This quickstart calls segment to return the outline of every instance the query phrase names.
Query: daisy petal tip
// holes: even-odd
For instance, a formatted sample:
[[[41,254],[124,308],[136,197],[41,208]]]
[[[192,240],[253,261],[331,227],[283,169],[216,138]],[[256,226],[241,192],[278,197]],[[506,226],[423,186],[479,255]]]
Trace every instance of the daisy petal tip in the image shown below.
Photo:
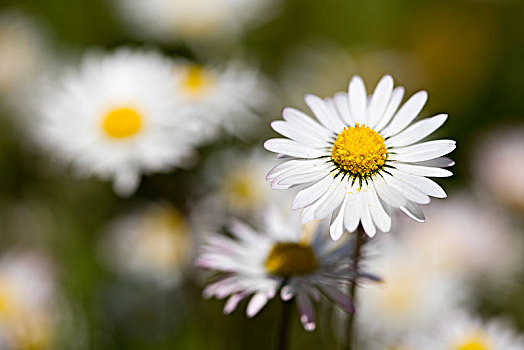
[[[305,330],[310,332],[315,330],[316,328],[316,326],[315,322],[311,322],[306,315],[302,315],[300,318],[301,322],[302,323]]]
[[[330,235],[332,240],[334,241],[338,241],[341,237],[343,233],[343,230],[339,229],[337,230],[336,228],[330,227]]]

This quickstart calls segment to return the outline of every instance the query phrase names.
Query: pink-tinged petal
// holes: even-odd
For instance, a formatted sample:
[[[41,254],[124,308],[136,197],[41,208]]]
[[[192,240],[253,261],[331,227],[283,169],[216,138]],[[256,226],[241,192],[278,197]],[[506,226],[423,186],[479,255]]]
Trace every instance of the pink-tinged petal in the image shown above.
[[[250,318],[254,317],[267,303],[268,301],[268,297],[265,293],[259,292],[254,295],[250,300],[247,307],[246,312],[247,317]]]
[[[306,331],[312,331],[316,329],[315,312],[314,307],[311,301],[309,296],[304,293],[297,293],[297,307],[299,311],[300,315],[300,319],[303,326]]]
[[[229,314],[233,312],[237,307],[239,303],[247,297],[247,293],[239,293],[232,295],[227,301],[223,310],[224,314]]]
[[[296,292],[294,287],[291,285],[286,285],[282,287],[280,296],[283,301],[288,301],[292,299],[295,295]]]
[[[335,286],[322,286],[322,290],[326,296],[343,310],[348,313],[353,313],[355,310],[351,298],[347,295],[343,293]]]

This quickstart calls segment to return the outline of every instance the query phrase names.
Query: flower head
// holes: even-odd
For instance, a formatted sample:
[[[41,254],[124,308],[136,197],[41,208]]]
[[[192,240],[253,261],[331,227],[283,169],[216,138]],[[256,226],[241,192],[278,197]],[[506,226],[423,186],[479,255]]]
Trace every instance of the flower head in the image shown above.
[[[322,225],[312,233],[307,226],[301,227],[294,215],[284,218],[279,210],[272,208],[267,211],[264,229],[260,232],[237,220],[233,220],[230,228],[233,238],[215,234],[209,236],[201,251],[198,260],[198,265],[204,268],[222,272],[218,280],[208,285],[203,294],[208,297],[214,296],[220,299],[230,296],[224,308],[225,313],[231,313],[243,299],[252,296],[247,307],[247,317],[254,317],[280,289],[280,298],[286,302],[296,296],[298,309],[301,315],[301,322],[306,330],[313,330],[316,325],[314,308],[312,300],[318,301],[321,293],[348,312],[352,311],[352,305],[348,296],[342,292],[342,287],[348,280],[350,273],[347,256],[348,243],[337,244],[322,234]]]
[[[447,120],[447,115],[442,114],[413,123],[427,101],[427,93],[423,91],[416,93],[399,109],[404,92],[402,87],[393,88],[393,79],[388,75],[380,80],[372,96],[368,98],[362,78],[356,76],[350,81],[348,94],[339,92],[332,98],[323,99],[309,94],[305,99],[318,121],[295,109],[288,108],[283,111],[284,121],[276,121],[271,124],[274,130],[287,138],[266,140],[265,148],[278,154],[277,158],[286,158],[285,162],[272,169],[266,177],[275,189],[284,189],[301,185],[305,187],[296,196],[292,205],[292,209],[302,209],[302,222],[324,218],[334,212],[330,232],[333,239],[338,239],[344,231],[354,231],[360,223],[369,236],[374,236],[377,228],[386,233],[391,227],[390,209],[398,208],[417,221],[424,221],[425,217],[418,204],[430,203],[430,196],[440,198],[446,197],[444,190],[428,177],[445,177],[453,174],[449,171],[440,168],[452,165],[452,161],[443,157],[455,148],[455,140],[442,140],[418,142],[440,127]]]
[[[100,54],[88,55],[79,68],[61,77],[58,83],[45,91],[40,102],[40,124],[35,133],[38,140],[48,151],[64,161],[72,164],[79,173],[112,180],[115,192],[121,195],[130,195],[138,186],[141,174],[168,170],[183,163],[184,159],[192,155],[193,145],[187,122],[182,117],[174,97],[175,84],[172,71],[174,63],[157,53],[121,49],[114,53],[106,55]]]

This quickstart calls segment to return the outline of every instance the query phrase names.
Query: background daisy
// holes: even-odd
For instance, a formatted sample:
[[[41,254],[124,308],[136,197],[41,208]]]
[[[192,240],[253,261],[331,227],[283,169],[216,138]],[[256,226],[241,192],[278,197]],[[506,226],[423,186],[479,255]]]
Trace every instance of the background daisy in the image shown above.
[[[132,194],[138,186],[141,174],[169,170],[182,164],[184,159],[193,155],[190,132],[172,95],[176,88],[172,73],[172,62],[155,52],[126,49],[120,49],[112,54],[94,53],[88,54],[81,63],[80,67],[65,74],[47,87],[40,100],[38,127],[33,131],[42,147],[60,160],[72,164],[78,174],[86,176],[92,175],[113,181],[114,192],[124,196]]]

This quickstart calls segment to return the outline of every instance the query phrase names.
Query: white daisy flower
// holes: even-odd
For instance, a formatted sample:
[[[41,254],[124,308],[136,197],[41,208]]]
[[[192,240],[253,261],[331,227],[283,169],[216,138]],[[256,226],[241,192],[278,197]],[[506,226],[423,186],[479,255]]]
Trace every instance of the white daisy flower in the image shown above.
[[[1,349],[39,349],[52,348],[54,334],[53,325],[56,320],[54,307],[56,291],[52,270],[50,265],[46,258],[36,253],[28,252],[13,251],[6,254],[0,260],[0,345]]]
[[[474,167],[473,172],[476,176],[479,184],[479,189],[483,192],[487,190],[501,203],[520,212],[524,212],[524,179],[514,175],[524,173],[524,136],[524,125],[516,125],[509,128],[497,130],[484,138],[476,148],[477,151],[473,160]]]
[[[437,129],[446,121],[448,115],[442,114],[419,121],[410,126],[422,109],[427,99],[427,93],[423,91],[416,93],[399,109],[404,92],[402,87],[393,88],[393,79],[388,75],[380,80],[372,96],[368,98],[364,82],[356,75],[349,84],[349,94],[339,93],[332,98],[322,99],[313,95],[307,95],[305,101],[312,110],[319,123],[300,111],[287,107],[283,112],[284,121],[276,121],[271,124],[273,129],[286,137],[265,141],[265,149],[278,153],[277,158],[290,159],[272,169],[266,177],[275,189],[285,189],[299,185],[308,186],[296,195],[291,209],[302,209],[301,221],[305,222],[326,217],[333,213],[333,221],[329,230],[333,239],[338,239],[344,231],[355,231],[360,222],[368,235],[373,236],[378,228],[386,233],[391,227],[390,208],[399,208],[415,220],[423,222],[425,217],[418,204],[428,204],[431,197],[443,198],[447,195],[439,185],[426,177],[444,177],[452,175],[450,171],[439,168],[452,165],[452,161],[442,156],[455,149],[455,140],[439,140],[417,143]]]
[[[407,249],[392,236],[382,236],[370,243],[371,245],[365,247],[365,261],[368,270],[382,278],[382,283],[362,285],[358,290],[357,316],[358,328],[367,334],[368,338],[389,346],[398,345],[398,341],[415,329],[421,331],[429,328],[440,318],[442,314],[455,308],[463,302],[464,296],[462,285],[445,273],[441,272],[423,257]],[[381,251],[380,256],[376,256],[372,252]],[[375,246],[380,244],[380,250]]]
[[[257,71],[235,61],[230,62],[224,69],[209,65],[201,65],[194,63],[179,61],[175,66],[176,94],[177,102],[182,106],[185,113],[206,127],[198,127],[198,133],[204,141],[209,141],[214,139],[223,131],[242,137],[248,136],[257,130],[255,126],[258,121],[257,113],[267,109],[271,102],[271,97],[269,93],[269,82]]]
[[[312,301],[319,301],[321,292],[347,312],[352,312],[352,304],[350,298],[341,291],[350,274],[347,256],[348,244],[337,244],[323,234],[323,224],[312,234],[300,226],[295,215],[284,218],[278,210],[273,208],[266,213],[265,229],[259,233],[249,226],[237,220],[232,221],[230,228],[233,238],[217,234],[210,235],[201,250],[197,263],[201,267],[211,270],[222,272],[218,280],[208,285],[204,291],[204,297],[229,298],[224,308],[226,314],[231,313],[243,299],[252,296],[247,306],[247,317],[254,317],[279,290],[281,299],[287,301],[295,297],[303,326],[308,331],[314,330],[316,326],[314,305]]]
[[[175,86],[172,71],[173,63],[157,53],[121,49],[110,55],[94,54],[86,57],[79,68],[64,75],[55,86],[48,86],[40,103],[41,118],[39,127],[35,129],[36,136],[44,147],[62,161],[71,163],[79,174],[96,176],[103,179],[112,179],[115,192],[123,196],[132,194],[138,186],[141,174],[168,170],[181,165],[184,159],[193,153],[191,135],[187,121],[182,117],[174,97]]]
[[[183,216],[173,207],[166,205],[151,205],[132,213],[115,219],[109,226],[106,234],[100,242],[100,256],[103,263],[110,269],[125,277],[136,280],[153,282],[162,287],[170,288],[177,285],[190,264],[193,253],[193,240],[189,224]]]
[[[507,322],[498,319],[492,320],[486,322],[463,311],[458,311],[448,314],[442,321],[436,330],[426,336],[417,337],[417,340],[413,341],[413,347],[417,349],[428,350],[524,350],[524,334],[517,334]]]
[[[190,1],[180,0],[151,0],[146,2],[138,0],[118,0],[116,4],[119,15],[128,22],[130,30],[139,36],[164,42],[171,42],[177,39],[204,41],[237,36],[245,29],[263,23],[274,11],[277,4],[276,0],[194,0]]]

